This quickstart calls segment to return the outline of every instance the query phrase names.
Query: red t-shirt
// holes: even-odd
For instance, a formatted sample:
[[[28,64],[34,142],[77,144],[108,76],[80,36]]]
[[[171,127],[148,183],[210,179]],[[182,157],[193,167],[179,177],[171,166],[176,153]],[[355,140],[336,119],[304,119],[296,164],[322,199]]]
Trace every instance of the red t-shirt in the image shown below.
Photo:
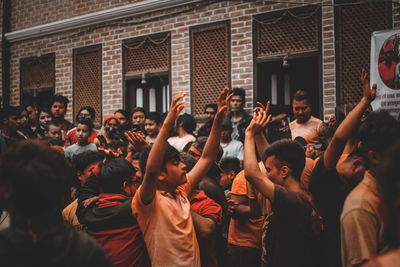
[[[212,219],[216,224],[216,228],[219,229],[221,225],[222,221],[222,209],[220,205],[210,198],[206,196],[203,190],[198,190],[193,193],[190,201],[191,205],[191,210],[204,217]],[[210,239],[204,240],[198,239],[199,246],[200,250],[200,261],[202,267],[214,266],[218,266],[217,258],[216,253],[216,235]]]

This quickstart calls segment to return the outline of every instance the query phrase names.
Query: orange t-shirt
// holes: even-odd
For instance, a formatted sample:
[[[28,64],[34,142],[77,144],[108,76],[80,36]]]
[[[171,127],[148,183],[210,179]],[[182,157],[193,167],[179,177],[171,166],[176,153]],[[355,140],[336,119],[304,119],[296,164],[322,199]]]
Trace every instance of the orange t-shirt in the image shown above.
[[[190,210],[190,203],[187,197],[190,187],[190,181],[177,188],[175,197],[165,191],[157,190],[154,198],[150,204],[146,205],[142,202],[140,196],[141,186],[137,191],[132,201],[132,208],[133,214],[137,219],[139,226],[143,233],[143,237],[151,260],[152,266],[189,266],[200,267],[200,254],[194,227]]]
[[[251,247],[260,249],[261,245],[261,237],[263,221],[263,216],[255,219],[236,219],[232,218],[229,226],[228,241],[229,244],[233,244],[239,246]],[[232,185],[231,194],[236,195],[243,196],[247,196],[247,185],[246,180],[244,175],[244,171],[240,171],[235,178]]]

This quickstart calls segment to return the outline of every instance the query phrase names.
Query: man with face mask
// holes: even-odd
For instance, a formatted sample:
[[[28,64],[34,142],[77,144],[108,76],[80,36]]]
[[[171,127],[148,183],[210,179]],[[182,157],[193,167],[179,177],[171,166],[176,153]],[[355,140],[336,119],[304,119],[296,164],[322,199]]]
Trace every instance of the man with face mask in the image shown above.
[[[383,46],[383,50],[385,57],[384,61],[379,64],[379,70],[380,76],[385,85],[393,89],[394,87],[394,76],[396,67],[396,63],[393,59],[394,53],[394,47],[392,43],[393,42],[387,41],[384,47]]]
[[[300,136],[304,138],[308,144],[314,145],[320,143],[319,132],[320,127],[322,123],[321,120],[311,115],[311,102],[309,97],[307,93],[302,90],[297,90],[294,95],[292,102],[293,112],[295,120],[291,122],[289,126],[291,131],[293,141],[296,137]]]

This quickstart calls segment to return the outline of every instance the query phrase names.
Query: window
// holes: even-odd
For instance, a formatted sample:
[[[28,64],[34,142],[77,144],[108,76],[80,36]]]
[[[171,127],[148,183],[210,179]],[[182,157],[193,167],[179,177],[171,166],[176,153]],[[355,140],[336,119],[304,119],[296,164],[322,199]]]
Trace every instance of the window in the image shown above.
[[[21,104],[24,104],[33,101],[37,102],[40,106],[45,104],[48,100],[54,93],[55,83],[55,55],[54,53],[48,54],[38,57],[25,58],[20,60],[20,82]]]
[[[73,53],[74,77],[73,83],[74,89],[73,93],[74,117],[82,106],[89,106],[93,107],[96,113],[95,125],[101,125],[102,121],[102,70],[101,45],[96,45],[96,46],[74,49]]]
[[[228,21],[223,23],[203,25],[190,28],[191,56],[191,78],[192,100],[192,115],[197,116],[202,115],[206,104],[212,103],[216,103],[219,94],[225,86],[230,86],[230,25]]]

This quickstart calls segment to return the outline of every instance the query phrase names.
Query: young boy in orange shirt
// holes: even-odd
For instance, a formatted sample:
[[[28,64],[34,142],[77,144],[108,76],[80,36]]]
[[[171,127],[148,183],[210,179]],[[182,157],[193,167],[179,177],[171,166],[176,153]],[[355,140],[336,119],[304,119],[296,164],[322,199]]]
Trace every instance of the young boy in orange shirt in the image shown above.
[[[216,159],[218,150],[214,148],[219,146],[222,121],[226,114],[230,96],[227,96],[229,89],[225,87],[218,99],[218,109],[211,132],[201,157],[191,171],[186,176],[185,165],[179,161],[179,152],[167,143],[168,135],[184,105],[181,101],[186,93],[178,93],[173,99],[170,110],[151,150],[147,150],[142,154],[141,167],[144,174],[143,182],[132,201],[132,210],[142,231],[151,261],[152,266],[200,266],[200,254],[190,210],[190,204],[188,198],[199,182],[206,174]]]

